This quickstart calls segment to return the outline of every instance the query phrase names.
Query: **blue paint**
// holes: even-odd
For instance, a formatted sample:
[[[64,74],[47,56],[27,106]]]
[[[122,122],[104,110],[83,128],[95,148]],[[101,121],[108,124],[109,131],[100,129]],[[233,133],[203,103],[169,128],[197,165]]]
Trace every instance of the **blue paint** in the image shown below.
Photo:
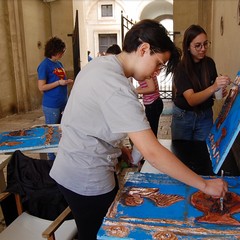
[[[13,152],[16,150],[26,151],[27,150],[34,150],[48,148],[53,148],[58,147],[59,142],[61,137],[61,131],[59,127],[57,126],[51,126],[52,131],[53,129],[52,137],[50,143],[46,142],[46,137],[48,133],[49,127],[44,125],[45,126],[40,126],[27,129],[25,129],[14,131],[4,132],[0,134],[0,153],[4,153]],[[24,131],[24,136],[17,136],[19,135],[14,136],[14,133],[16,133],[19,131]],[[17,144],[12,146],[5,144],[9,142],[9,143],[14,142]]]
[[[136,172],[134,173],[129,173],[124,187],[115,200],[100,229],[98,235],[98,240],[110,240],[123,239],[130,240],[134,239],[139,240],[144,239],[142,240],[154,239],[154,234],[166,230],[170,231],[173,234],[179,239],[187,240],[192,239],[202,240],[206,239],[234,240],[240,238],[239,226],[223,225],[217,224],[203,223],[197,222],[196,218],[205,215],[191,204],[190,199],[191,195],[198,191],[196,189],[188,186],[163,174],[158,174],[140,173]],[[131,187],[146,188],[159,188],[159,192],[170,195],[174,194],[179,195],[184,197],[184,200],[174,203],[167,207],[158,207],[153,202],[146,198],[144,198],[144,202],[138,206],[129,206],[125,205],[122,197]],[[110,234],[107,229],[114,225],[118,226],[121,225],[128,229],[129,232],[123,237],[119,238]],[[229,191],[233,192],[240,195],[240,190],[239,186],[240,182],[240,177],[224,177],[230,186]],[[240,221],[240,212],[231,216],[239,221]],[[206,179],[212,178],[214,177],[206,177]],[[232,231],[231,235],[228,233]]]
[[[225,160],[240,130],[240,99],[239,88],[237,94],[232,103],[231,100],[231,91],[236,91],[237,86],[233,86],[230,90],[221,110],[218,117],[215,122],[206,141],[207,146],[210,154],[210,159],[211,159],[214,172],[217,174]],[[220,118],[225,114],[227,116],[224,118]],[[222,140],[216,145],[220,138]],[[229,112],[226,110],[230,109]],[[224,121],[220,121],[220,119],[223,120]],[[224,136],[222,136],[223,134],[224,132]]]

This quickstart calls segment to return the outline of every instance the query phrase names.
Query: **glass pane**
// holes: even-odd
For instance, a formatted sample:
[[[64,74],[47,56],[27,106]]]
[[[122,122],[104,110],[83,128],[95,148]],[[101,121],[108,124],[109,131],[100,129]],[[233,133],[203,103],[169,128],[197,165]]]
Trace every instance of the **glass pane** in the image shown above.
[[[101,5],[101,13],[102,17],[112,17],[113,15],[113,10],[112,5]]]
[[[99,34],[99,52],[101,53],[106,51],[108,47],[112,45],[113,44],[117,44],[117,34]]]

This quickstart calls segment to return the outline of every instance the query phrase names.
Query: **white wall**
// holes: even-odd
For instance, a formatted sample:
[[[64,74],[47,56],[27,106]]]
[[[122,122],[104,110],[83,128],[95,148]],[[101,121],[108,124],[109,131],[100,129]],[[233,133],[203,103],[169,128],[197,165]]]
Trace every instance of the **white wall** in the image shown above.
[[[100,0],[102,1],[94,0],[73,0],[74,12],[77,8],[81,13],[81,19],[79,20],[80,26],[80,36],[81,58],[83,67],[87,63],[87,59],[85,54],[88,50],[91,52],[91,56],[97,57],[99,50],[99,45],[98,34],[117,34],[117,43],[122,47],[121,30],[121,11],[123,11],[123,15],[128,17],[128,19],[138,22],[142,17],[150,18],[154,18],[165,11],[165,14],[172,14],[172,0],[160,0],[162,1],[146,0],[142,1],[140,0],[136,0],[132,1],[128,0]],[[112,4],[114,8],[113,11],[113,17],[109,18],[101,18],[101,14],[100,7],[103,4]]]

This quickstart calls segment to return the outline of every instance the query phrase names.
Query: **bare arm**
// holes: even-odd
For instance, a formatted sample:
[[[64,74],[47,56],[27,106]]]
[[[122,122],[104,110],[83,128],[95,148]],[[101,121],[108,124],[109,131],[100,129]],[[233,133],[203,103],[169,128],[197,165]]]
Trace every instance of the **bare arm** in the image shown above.
[[[38,89],[43,92],[43,91],[47,91],[57,87],[61,85],[62,86],[72,83],[73,83],[73,80],[71,79],[66,79],[68,80],[61,79],[52,83],[47,84],[46,81],[47,80],[43,80],[39,79],[38,82]]]
[[[145,131],[133,132],[128,134],[131,139],[136,146],[143,155],[145,159],[147,159],[152,166],[156,168],[160,171],[167,174],[172,177],[178,180],[183,182],[188,185],[192,186],[214,197],[219,197],[224,196],[227,190],[227,184],[220,179],[205,180],[200,176],[195,173],[187,167],[173,154],[167,149],[160,144],[156,138],[151,130],[143,130]]]
[[[151,78],[145,80],[147,84],[147,87],[143,88],[140,86],[136,88],[137,93],[140,94],[149,94],[155,92],[156,88],[155,87],[154,80]]]
[[[202,91],[195,93],[193,89],[189,89],[184,92],[183,94],[185,98],[190,106],[195,106],[200,104],[207,100],[210,97],[220,88],[223,88],[227,86],[230,82],[230,78],[227,76],[220,76],[216,78],[216,80],[213,85],[210,86]]]

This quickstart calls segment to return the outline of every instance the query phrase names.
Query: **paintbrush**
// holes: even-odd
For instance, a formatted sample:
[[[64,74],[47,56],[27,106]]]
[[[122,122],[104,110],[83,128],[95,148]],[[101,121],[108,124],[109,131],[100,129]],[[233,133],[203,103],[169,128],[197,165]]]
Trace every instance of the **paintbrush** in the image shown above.
[[[235,83],[237,82],[231,81],[229,82],[234,85],[239,87],[239,84]]]
[[[220,210],[223,211],[223,197],[221,197],[220,200]],[[221,179],[223,179],[224,171],[225,170],[221,170]]]
[[[236,83],[236,81],[239,76],[237,76],[233,82],[231,79],[229,84],[232,84],[239,87],[239,84]],[[220,74],[218,75],[222,76],[224,75]]]
[[[239,87],[239,79],[238,81],[239,76],[237,75],[234,81],[230,80],[230,83],[234,85]]]

